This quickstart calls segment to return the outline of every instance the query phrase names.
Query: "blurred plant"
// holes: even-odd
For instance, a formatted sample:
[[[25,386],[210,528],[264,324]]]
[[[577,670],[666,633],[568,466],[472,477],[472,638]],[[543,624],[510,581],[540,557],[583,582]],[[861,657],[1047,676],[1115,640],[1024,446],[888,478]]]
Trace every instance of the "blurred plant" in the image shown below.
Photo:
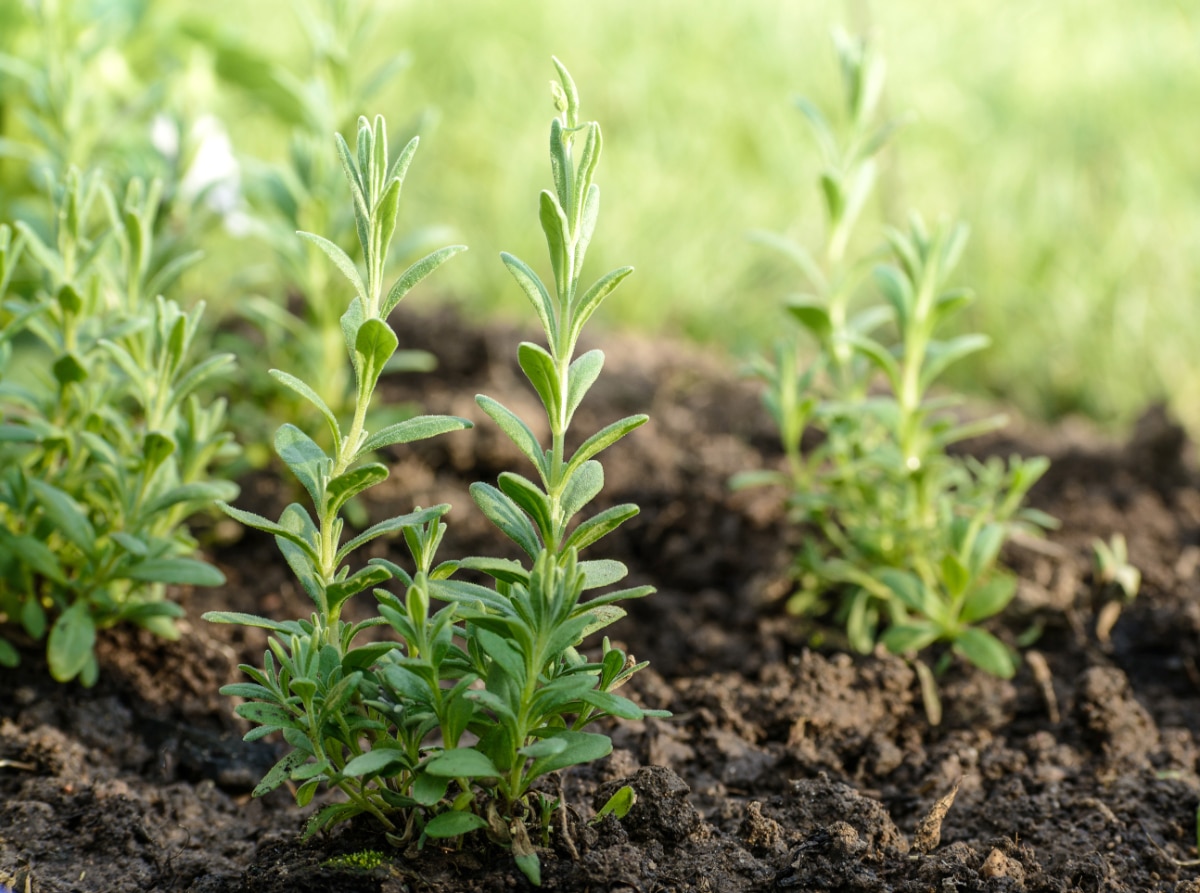
[[[355,125],[354,109],[373,99],[410,61],[406,53],[395,53],[373,70],[362,63],[380,26],[380,6],[361,0],[305,0],[294,8],[309,48],[299,75],[261,51],[259,43],[247,44],[202,22],[190,22],[187,30],[212,51],[217,77],[242,90],[289,134],[286,164],[245,162],[245,190],[254,215],[252,231],[271,246],[277,266],[265,273],[270,294],[252,296],[239,307],[257,326],[266,342],[267,365],[292,369],[311,385],[340,419],[351,411],[354,399],[344,360],[340,320],[343,309],[330,265],[293,235],[298,231],[318,233],[353,257],[363,236],[344,203],[342,166],[326,151],[328,133],[345,131]],[[447,237],[446,228],[435,227],[413,231],[393,244],[389,256],[404,261]],[[393,354],[387,371],[428,371],[434,364],[428,352],[403,350]],[[277,413],[315,431],[321,423],[306,402],[293,400]],[[281,394],[267,380],[250,381],[265,401],[279,402]],[[403,407],[388,407],[380,425],[413,414]]]
[[[417,143],[414,139],[390,168],[384,122],[360,123],[356,155],[338,138],[363,240],[366,276],[332,243],[311,235],[355,286],[357,296],[341,320],[357,381],[353,428],[344,438],[334,413],[308,385],[282,372],[272,374],[318,408],[333,440],[332,456],[290,423],[278,431],[276,450],[311,494],[317,515],[291,504],[277,523],[229,507],[230,515],[273,535],[318,609],[309,620],[279,621],[219,611],[205,616],[212,621],[256,625],[274,631],[263,669],[242,667],[254,682],[226,686],[222,692],[251,699],[236,710],[257,725],[248,740],[279,730],[292,748],[255,790],[260,795],[292,779],[300,805],[309,803],[322,782],[341,790],[349,799],[325,806],[308,823],[308,834],[366,812],[377,818],[396,845],[411,840],[458,838],[478,829],[511,851],[529,879],[539,884],[540,864],[531,831],[547,844],[552,817],[562,804],[532,787],[543,775],[608,755],[611,739],[583,729],[603,717],[640,718],[648,714],[614,691],[642,666],[605,640],[599,662],[590,662],[576,650],[584,638],[624,615],[615,602],[649,594],[649,587],[619,590],[582,601],[583,592],[620,581],[628,571],[617,561],[580,561],[577,554],[637,513],[636,505],[615,506],[573,526],[573,519],[603,488],[603,470],[594,456],[646,421],[641,415],[615,421],[568,453],[565,440],[572,415],[602,369],[603,353],[595,350],[573,357],[582,326],[631,269],[613,270],[579,295],[579,277],[598,214],[599,190],[593,181],[602,143],[597,123],[579,123],[576,87],[558,60],[554,97],[561,114],[550,127],[554,190],[541,195],[540,214],[555,276],[551,291],[525,263],[507,254],[503,260],[532,302],[546,332],[547,347],[521,343],[517,358],[546,409],[552,442],[545,450],[525,422],[490,397],[477,402],[534,465],[540,484],[506,471],[495,486],[477,482],[470,491],[481,511],[524,550],[531,563],[481,557],[433,563],[444,532],[445,504],[381,522],[342,545],[340,511],[347,499],[386,478],[385,466],[360,461],[379,447],[468,426],[461,418],[420,417],[367,433],[367,402],[398,341],[384,321],[403,293],[459,248],[445,249],[408,270],[382,301],[381,279],[403,177]],[[402,532],[414,570],[378,557],[353,572],[345,562],[361,546],[381,535]],[[350,626],[339,618],[346,599],[373,587],[381,615]],[[399,639],[353,646],[363,630],[389,624]],[[450,578],[460,568],[482,573],[494,579],[494,588]],[[393,577],[404,586],[403,598],[378,587]],[[575,139],[583,141],[578,164],[571,154]]]
[[[1010,677],[1016,668],[1012,651],[977,624],[1001,612],[1015,593],[1015,579],[997,564],[1001,546],[1016,529],[1050,526],[1052,518],[1020,506],[1026,493],[1048,465],[1044,459],[981,462],[946,452],[951,445],[1004,425],[1001,416],[963,422],[954,413],[961,400],[929,393],[948,366],[987,345],[981,334],[939,337],[949,319],[973,300],[970,292],[946,287],[967,238],[963,225],[928,230],[914,215],[907,231],[886,230],[890,259],[880,250],[856,258],[848,250],[855,226],[875,185],[878,155],[894,128],[875,121],[884,82],[884,62],[864,44],[835,31],[834,40],[844,81],[848,132],[842,141],[817,107],[803,99],[798,103],[815,135],[823,162],[819,180],[829,226],[819,258],[800,245],[769,233],[756,236],[797,263],[811,291],[789,301],[787,309],[816,344],[816,357],[803,366],[799,338],[777,345],[773,362],[758,360],[753,369],[767,382],[766,403],[780,430],[788,472],[738,475],[735,485],[776,482],[787,484],[794,516],[820,534],[797,555],[795,573],[800,586],[788,603],[793,612],[819,615],[830,609],[825,600],[832,593],[851,646],[866,653],[880,640],[895,653],[913,655],[939,642],[950,646],[937,663],[940,671],[955,653],[997,676]],[[916,659],[927,700],[936,697],[927,665]],[[869,273],[884,300],[867,301]],[[805,433],[819,434],[821,442],[802,450]]]
[[[1098,537],[1092,542],[1094,582],[1100,594],[1110,596],[1098,613],[1096,623],[1097,638],[1102,642],[1108,642],[1112,630],[1124,607],[1132,603],[1139,593],[1142,579],[1140,570],[1129,562],[1125,536],[1119,532],[1112,535],[1107,543]]]
[[[216,499],[231,499],[238,489],[227,481],[213,479],[211,469],[234,453],[231,437],[224,429],[225,401],[201,399],[200,388],[232,366],[231,355],[194,356],[202,305],[187,313],[161,296],[193,258],[176,257],[155,268],[154,219],[160,207],[161,184],[131,180],[120,203],[100,176],[70,170],[54,190],[54,231],[44,236],[26,222],[0,227],[0,554],[0,619],[19,623],[34,641],[47,636],[48,667],[56,680],[94,683],[99,672],[93,649],[97,629],[128,620],[170,639],[178,636],[173,620],[184,612],[164,597],[165,584],[219,585],[225,579],[217,569],[194,558],[195,543],[181,522]],[[10,290],[21,255],[37,285],[26,294]],[[13,666],[19,657],[11,644],[0,638],[0,663]]]

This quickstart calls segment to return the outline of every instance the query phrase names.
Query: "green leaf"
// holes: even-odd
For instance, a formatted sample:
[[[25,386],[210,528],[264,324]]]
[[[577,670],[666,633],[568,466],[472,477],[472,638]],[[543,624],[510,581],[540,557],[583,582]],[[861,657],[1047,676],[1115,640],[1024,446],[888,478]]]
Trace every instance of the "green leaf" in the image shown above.
[[[999,613],[1012,601],[1017,589],[1017,580],[1008,574],[999,574],[971,591],[963,603],[960,619],[963,623],[972,624],[989,618]]]
[[[602,466],[598,461],[590,460],[578,466],[571,474],[563,493],[561,505],[565,517],[570,519],[600,493],[604,485],[604,475]]]
[[[612,752],[612,742],[607,736],[593,733],[565,730],[546,737],[562,738],[567,742],[567,747],[559,753],[536,760],[528,770],[527,777],[529,781],[553,771],[601,759]]]
[[[177,505],[192,503],[207,505],[228,501],[237,497],[239,490],[236,484],[228,481],[197,481],[172,488],[144,505],[141,512],[147,517],[151,517]]]
[[[336,563],[340,564],[346,556],[367,543],[383,535],[399,532],[408,527],[418,527],[443,516],[451,508],[447,503],[416,511],[379,522],[346,543],[339,549],[335,559]]]
[[[422,772],[416,776],[411,788],[411,794],[418,804],[425,806],[434,806],[445,797],[449,786],[449,779],[435,776]]]
[[[489,630],[481,628],[475,632],[475,637],[489,658],[506,673],[516,688],[520,689],[524,687],[527,676],[524,660],[521,655],[507,639]]]
[[[630,811],[637,800],[637,795],[632,786],[626,785],[617,790],[597,813],[592,821],[596,822],[611,814],[619,820],[624,818]]]
[[[557,316],[553,299],[537,274],[525,263],[511,254],[501,253],[501,259],[526,294],[537,314],[550,343],[555,343],[557,339]]]
[[[439,814],[427,822],[423,830],[425,835],[432,839],[443,839],[456,838],[476,830],[481,830],[488,827],[487,821],[474,813],[457,811],[451,811]]]
[[[892,568],[883,568],[878,573],[878,577],[898,599],[902,604],[924,617],[934,621],[944,623],[945,606],[931,590],[914,574]]]
[[[558,375],[554,360],[544,348],[529,342],[522,342],[518,348],[518,360],[521,368],[541,399],[551,423],[552,430],[556,430],[560,420],[563,396],[560,390]]]
[[[942,634],[941,628],[932,623],[916,623],[892,626],[887,630],[882,638],[884,645],[894,654],[902,655],[921,651],[939,639]]]
[[[832,336],[833,326],[827,309],[815,300],[806,298],[797,298],[788,302],[787,307],[788,312],[800,322],[813,336],[820,344],[827,344]]]
[[[577,337],[583,326],[606,298],[634,271],[633,267],[627,266],[612,270],[594,282],[578,301],[574,309],[572,336]]]
[[[510,472],[502,472],[498,479],[499,488],[511,501],[532,518],[543,542],[553,542],[555,535],[554,525],[552,517],[549,497],[532,482],[520,475]]]
[[[59,616],[51,628],[47,645],[47,657],[51,675],[57,682],[67,682],[81,673],[92,657],[96,634],[96,630],[87,601],[77,601]]]
[[[403,444],[426,439],[449,432],[472,428],[473,424],[465,419],[452,416],[418,416],[385,427],[366,440],[360,449],[360,453],[378,450],[391,445]]]
[[[619,561],[610,559],[599,559],[601,560],[583,561],[579,562],[578,568],[584,577],[584,589],[589,590],[613,584],[625,578],[629,574],[626,565]]]
[[[358,296],[365,304],[368,300],[367,292],[360,273],[353,260],[348,256],[344,250],[329,240],[319,235],[302,231],[296,234],[320,248],[333,261],[354,287]]]
[[[542,228],[545,235],[552,266],[560,297],[566,297],[571,277],[570,268],[571,264],[568,252],[568,246],[570,239],[570,228],[563,209],[556,196],[544,189],[540,194],[539,217]]]
[[[846,339],[854,348],[865,356],[885,374],[893,393],[899,395],[902,391],[902,378],[901,371],[896,359],[891,352],[877,341],[865,335],[849,334]]]
[[[347,501],[365,490],[386,480],[388,476],[388,468],[380,463],[370,463],[351,470],[330,480],[326,488],[326,504],[325,515],[330,516],[335,515]]]
[[[970,628],[961,632],[956,638],[953,650],[984,671],[1001,678],[1008,679],[1015,675],[1016,663],[1011,650],[991,634],[981,629]]]
[[[248,626],[270,630],[288,635],[299,634],[303,631],[297,620],[280,621],[240,612],[218,612],[206,612],[201,618],[208,622]]]
[[[568,374],[568,389],[566,411],[566,422],[568,426],[578,406],[599,375],[603,367],[605,357],[602,351],[597,349],[588,351],[577,358],[570,364]]]
[[[18,651],[7,641],[0,637],[0,666],[8,668],[16,668],[20,663],[20,656]]]
[[[383,567],[376,565],[368,565],[343,580],[326,585],[326,596],[328,600],[328,609],[332,611],[337,609],[345,600],[365,590],[382,584],[391,579],[391,573]]]
[[[596,689],[593,689],[582,694],[581,699],[586,703],[610,715],[621,719],[632,720],[639,720],[645,718],[642,709],[632,701],[622,696]]]
[[[21,563],[35,572],[59,584],[65,584],[66,580],[57,553],[43,542],[35,537],[27,535],[11,535],[0,526],[0,544],[10,554],[17,557]],[[40,639],[40,635],[34,637]]]
[[[409,291],[454,255],[467,250],[465,244],[445,247],[433,252],[417,261],[405,270],[389,290],[381,309],[380,316],[385,319]]]
[[[84,381],[88,376],[87,368],[79,358],[72,352],[66,352],[56,359],[52,366],[53,374],[60,385],[64,386]]]
[[[333,461],[316,442],[295,425],[288,423],[281,426],[276,433],[274,443],[276,452],[279,456],[308,492],[316,507],[322,506],[329,471],[333,465]]]
[[[565,472],[568,476],[573,474],[581,465],[649,420],[647,415],[639,414],[622,419],[607,426],[584,441],[569,461]]]
[[[95,531],[87,516],[74,500],[63,491],[40,480],[29,479],[28,484],[35,498],[41,506],[47,517],[63,537],[78,548],[86,555],[91,556],[95,549]]]
[[[396,766],[403,767],[407,766],[409,761],[406,754],[400,750],[388,748],[375,748],[365,753],[357,756],[347,762],[342,771],[343,776],[358,777],[379,775]]]
[[[226,582],[225,577],[219,569],[199,560],[183,557],[151,559],[137,563],[128,571],[128,577],[140,581],[201,586],[221,586]]]
[[[964,592],[971,581],[970,572],[955,553],[947,553],[942,559],[940,564],[942,581],[951,598],[956,598]]]
[[[535,435],[525,422],[497,401],[484,395],[476,395],[476,402],[488,416],[492,418],[501,429],[509,438],[534,465],[545,480],[548,475],[545,454]]]
[[[633,504],[623,504],[612,507],[581,523],[565,541],[562,548],[566,550],[574,549],[580,551],[594,543],[639,513],[639,507]]]
[[[385,322],[379,319],[370,318],[363,321],[357,332],[355,342],[355,367],[359,375],[358,381],[360,400],[364,401],[368,398],[387,362],[397,349],[398,340],[395,334]]]
[[[480,779],[485,778],[497,778],[502,775],[490,759],[483,753],[472,748],[457,748],[444,751],[425,764],[424,769],[428,774],[439,777]]]
[[[470,486],[470,493],[482,513],[498,528],[526,552],[531,558],[535,558],[541,550],[541,544],[533,523],[508,496],[495,487],[478,481]]]
[[[290,778],[293,771],[308,761],[309,755],[300,751],[293,750],[280,759],[271,769],[255,789],[252,794],[253,797],[260,797],[274,790]]]
[[[278,381],[308,401],[319,410],[325,420],[335,444],[341,441],[341,433],[336,417],[320,395],[305,383],[294,376],[282,371],[272,369],[269,374]]]
[[[968,334],[944,341],[933,341],[928,345],[926,359],[920,375],[920,389],[925,392],[945,369],[958,360],[987,347],[991,340],[983,334]]]

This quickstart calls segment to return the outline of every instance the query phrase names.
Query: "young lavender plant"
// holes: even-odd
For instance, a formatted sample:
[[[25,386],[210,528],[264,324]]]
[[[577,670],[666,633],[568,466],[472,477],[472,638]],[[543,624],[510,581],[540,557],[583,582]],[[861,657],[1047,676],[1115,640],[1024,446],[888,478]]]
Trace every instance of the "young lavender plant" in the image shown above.
[[[380,666],[400,642],[355,644],[365,630],[388,623],[382,616],[351,624],[341,618],[347,599],[407,573],[378,559],[354,568],[352,560],[363,546],[381,537],[401,533],[418,547],[436,545],[446,504],[383,520],[343,542],[346,502],[388,478],[388,467],[373,459],[374,451],[471,426],[465,419],[423,415],[370,432],[366,421],[379,379],[399,344],[386,319],[406,293],[464,246],[444,247],[412,265],[385,290],[384,270],[395,227],[402,185],[418,144],[415,138],[391,161],[384,118],[360,119],[354,153],[339,134],[336,144],[350,189],[363,259],[361,270],[343,250],[320,234],[299,234],[322,249],[353,287],[354,295],[340,323],[354,378],[353,417],[348,431],[312,386],[287,372],[273,371],[271,375],[317,409],[327,428],[328,450],[293,424],[284,424],[275,435],[276,452],[310,497],[313,511],[293,502],[276,521],[226,505],[225,512],[246,525],[270,533],[316,608],[309,619],[280,621],[228,611],[205,614],[209,621],[257,626],[274,632],[262,669],[241,666],[253,681],[225,686],[221,692],[250,699],[236,710],[258,726],[246,736],[251,740],[279,731],[291,748],[254,791],[260,796],[290,780],[297,783],[296,801],[306,806],[323,783],[344,792],[347,802],[330,804],[313,818],[308,833],[363,812],[372,815],[391,831],[397,830],[387,814],[418,803],[411,795],[412,779],[402,764],[406,755],[416,752],[431,727],[394,714],[390,703],[380,702]],[[404,644],[409,657],[428,642],[416,631]],[[423,613],[418,625],[428,627]]]
[[[817,258],[801,245],[773,235],[758,237],[796,262],[811,291],[788,302],[789,311],[816,344],[815,360],[803,367],[799,340],[778,346],[774,363],[759,360],[755,370],[767,382],[766,405],[780,428],[788,473],[742,475],[735,484],[779,482],[789,486],[794,516],[820,535],[797,556],[795,572],[800,585],[788,605],[795,613],[824,613],[831,593],[851,646],[866,653],[880,640],[892,651],[914,657],[931,717],[938,714],[932,671],[914,655],[940,642],[949,646],[936,665],[943,670],[954,653],[999,676],[1010,677],[1016,668],[1013,652],[978,624],[1002,611],[1015,593],[1015,579],[997,565],[1001,547],[1015,530],[1050,526],[1052,519],[1021,506],[1025,494],[1047,467],[1044,459],[979,462],[947,453],[949,446],[1003,425],[1002,417],[963,422],[953,412],[960,399],[930,394],[950,364],[988,345],[984,335],[940,336],[950,318],[973,300],[970,292],[946,287],[967,238],[961,225],[929,231],[915,215],[907,233],[888,229],[889,264],[883,250],[856,256],[849,251],[855,226],[873,191],[879,154],[894,127],[875,123],[885,77],[882,60],[864,43],[836,32],[835,42],[845,87],[847,134],[840,141],[830,121],[809,101],[799,102],[823,155],[820,185],[828,222],[824,249]],[[802,451],[801,440],[808,430],[819,434],[817,446]],[[883,299],[865,300],[872,279]]]
[[[187,313],[159,295],[194,257],[184,254],[155,265],[154,231],[162,187],[131,181],[120,204],[100,177],[71,170],[55,190],[54,228],[49,240],[23,221],[14,232],[0,225],[0,501],[0,620],[15,621],[35,641],[46,637],[49,668],[54,679],[95,683],[99,670],[94,651],[97,629],[129,621],[170,639],[179,636],[173,621],[184,611],[164,597],[166,584],[220,585],[224,578],[217,569],[192,557],[196,544],[181,522],[200,509],[236,495],[238,488],[210,470],[236,452],[224,424],[225,401],[202,399],[203,386],[232,367],[230,354],[194,358],[203,304]],[[10,643],[0,639],[0,664],[15,665],[19,654]],[[19,290],[13,280],[23,248],[28,279]]]
[[[644,414],[613,421],[569,452],[566,437],[575,412],[602,370],[605,355],[598,349],[574,356],[583,327],[609,294],[633,271],[628,266],[612,270],[581,290],[581,272],[598,217],[600,191],[594,180],[603,145],[599,124],[580,120],[578,91],[566,68],[555,58],[558,80],[551,84],[558,115],[551,123],[550,154],[553,188],[540,194],[539,218],[549,251],[553,282],[547,285],[526,263],[507,253],[501,258],[530,301],[545,333],[546,346],[523,341],[517,359],[546,412],[551,442],[544,446],[523,419],[491,397],[479,396],[477,402],[531,463],[536,481],[514,472],[502,472],[496,484],[475,483],[470,492],[480,510],[527,555],[529,563],[483,558],[465,558],[459,566],[493,576],[495,590],[448,580],[433,587],[432,593],[459,606],[471,669],[485,684],[484,690],[466,694],[479,708],[469,727],[479,738],[471,747],[448,749],[428,765],[427,772],[459,779],[458,788],[466,794],[465,779],[485,780],[491,791],[482,816],[470,820],[512,850],[519,866],[535,884],[540,876],[539,859],[528,835],[531,826],[547,837],[550,817],[560,805],[532,787],[546,773],[605,757],[613,747],[607,735],[582,730],[603,717],[637,719],[662,712],[646,711],[614,692],[643,666],[604,639],[598,662],[590,662],[576,650],[585,638],[625,615],[619,601],[651,594],[649,586],[618,589],[584,600],[584,593],[620,582],[628,574],[625,565],[611,560],[579,560],[579,554],[638,513],[635,504],[616,505],[578,523],[574,519],[602,490],[605,475],[596,455],[648,421]],[[456,818],[445,830],[459,833],[466,820]]]

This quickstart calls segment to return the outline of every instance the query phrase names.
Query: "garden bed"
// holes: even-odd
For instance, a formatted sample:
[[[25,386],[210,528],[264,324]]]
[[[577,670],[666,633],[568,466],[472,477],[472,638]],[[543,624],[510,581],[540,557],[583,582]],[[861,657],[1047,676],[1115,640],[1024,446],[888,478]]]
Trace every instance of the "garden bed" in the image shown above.
[[[576,417],[585,432],[629,413],[648,411],[652,423],[606,453],[606,503],[637,502],[643,513],[606,541],[606,555],[628,563],[633,584],[652,583],[658,594],[634,603],[611,635],[652,667],[632,681],[633,697],[674,717],[611,726],[616,749],[605,761],[565,773],[560,784],[571,810],[541,859],[547,890],[1199,891],[1196,844],[1200,699],[1200,480],[1191,462],[1194,447],[1159,413],[1149,412],[1128,445],[1110,444],[1080,428],[1040,431],[1015,427],[972,448],[994,453],[1048,454],[1054,463],[1030,501],[1063,522],[1045,541],[1011,545],[1005,557],[1022,577],[1018,597],[994,630],[1009,642],[1041,629],[1014,680],[1003,682],[958,662],[942,682],[943,722],[929,726],[913,670],[893,655],[850,656],[838,648],[835,633],[804,627],[784,614],[788,558],[802,536],[784,520],[778,491],[729,491],[730,475],[778,462],[777,442],[753,384],[698,349],[649,340],[603,338],[608,366]],[[243,744],[244,725],[218,687],[239,678],[238,662],[259,663],[266,640],[260,630],[208,625],[199,615],[217,609],[300,617],[309,610],[269,538],[222,519],[203,532],[230,583],[222,590],[177,592],[188,613],[179,643],[118,629],[100,638],[101,681],[91,690],[50,683],[37,648],[26,648],[21,669],[0,672],[0,882],[31,891],[484,891],[529,888],[510,858],[475,838],[461,849],[394,850],[364,822],[331,837],[298,842],[304,818],[284,788],[256,801],[248,793],[278,756],[270,743]],[[436,375],[391,378],[387,398],[477,419],[479,428],[392,451],[383,512],[446,501],[455,505],[442,555],[510,553],[472,504],[466,487],[525,462],[471,400],[483,391],[532,419],[536,404],[512,358],[515,334],[501,327],[473,331],[448,314],[426,317],[397,312],[401,347],[443,346]],[[1090,543],[1123,532],[1143,587],[1107,632],[1099,619],[1112,598],[1092,581]],[[238,504],[274,517],[293,496],[277,477],[248,478]],[[625,820],[588,823],[596,807],[625,778],[639,799]],[[381,864],[358,868],[342,855],[380,852]],[[938,826],[936,805],[957,787],[957,796]]]

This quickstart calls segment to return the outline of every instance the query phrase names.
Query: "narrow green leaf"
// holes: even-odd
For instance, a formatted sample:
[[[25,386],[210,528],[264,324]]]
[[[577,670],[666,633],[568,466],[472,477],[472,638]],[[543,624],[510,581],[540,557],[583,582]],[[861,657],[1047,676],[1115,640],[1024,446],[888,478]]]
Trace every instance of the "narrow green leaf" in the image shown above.
[[[290,778],[293,771],[308,761],[309,755],[300,751],[293,750],[280,759],[269,771],[252,793],[253,797],[261,797],[277,788]]]
[[[792,299],[787,303],[787,311],[800,322],[821,345],[829,343],[833,329],[832,323],[827,309],[816,300],[806,296]]]
[[[409,291],[454,255],[467,250],[465,244],[445,247],[431,253],[415,262],[404,271],[389,291],[383,303],[380,316],[385,319]]]
[[[47,644],[47,658],[51,675],[57,682],[67,682],[83,672],[93,654],[96,630],[87,601],[77,601],[59,616],[51,628]]]
[[[325,590],[328,601],[328,609],[332,611],[337,609],[344,601],[358,593],[386,582],[391,579],[391,573],[379,565],[369,565],[360,569],[345,579],[337,582],[328,584]]]
[[[960,633],[956,639],[953,648],[955,652],[986,672],[998,677],[1006,679],[1012,678],[1016,670],[1016,661],[1011,650],[990,633],[978,628],[968,628]]]
[[[388,468],[380,463],[370,463],[351,470],[329,481],[326,490],[326,515],[335,515],[347,501],[365,490],[386,480],[388,476]]]
[[[380,430],[365,441],[360,452],[371,452],[388,446],[413,442],[430,438],[441,434],[473,427],[471,422],[462,418],[450,416],[418,416],[388,426]]]
[[[543,542],[553,542],[556,534],[548,495],[532,482],[520,475],[510,472],[502,472],[498,480],[499,489],[527,514],[534,521]]]
[[[568,463],[566,470],[568,476],[573,474],[581,465],[649,420],[647,415],[639,414],[622,419],[607,426],[584,441]]]
[[[495,487],[478,481],[470,486],[470,494],[483,514],[507,536],[519,545],[531,558],[535,558],[541,550],[541,544],[533,523],[508,496]]]
[[[478,750],[462,747],[444,751],[425,764],[424,768],[427,773],[438,777],[479,779],[500,777],[501,773],[487,756]]]
[[[884,633],[882,640],[885,646],[894,654],[902,655],[921,651],[939,639],[942,633],[941,629],[933,623],[916,623],[892,626]]]
[[[573,470],[563,493],[561,505],[564,517],[571,518],[595,498],[602,491],[604,484],[604,469],[598,461],[590,460],[583,463]]]
[[[563,550],[573,549],[580,551],[591,545],[639,513],[639,507],[633,504],[622,504],[608,509],[580,524],[563,543]]]
[[[625,564],[619,561],[611,559],[598,559],[600,560],[582,561],[578,563],[578,568],[584,577],[584,591],[599,588],[616,583],[628,576],[628,570]]]
[[[524,421],[497,401],[484,395],[476,395],[476,402],[496,423],[509,438],[534,465],[541,475],[544,482],[548,475],[545,453],[533,432]]]
[[[501,253],[501,259],[527,296],[535,310],[551,344],[556,343],[557,337],[557,315],[553,299],[537,274],[525,263],[511,254]]]
[[[329,257],[355,288],[357,295],[365,304],[368,300],[367,292],[360,273],[353,260],[348,256],[344,250],[329,240],[317,234],[302,231],[298,231],[298,235],[320,248]]]
[[[561,738],[567,740],[567,747],[559,753],[534,761],[527,774],[530,781],[545,774],[575,765],[592,762],[608,755],[612,750],[612,742],[607,736],[593,733],[564,730],[548,737]]]
[[[447,839],[460,837],[475,830],[481,830],[488,827],[487,821],[474,813],[457,811],[450,811],[439,814],[427,822],[423,830],[426,837],[433,839]]]
[[[409,761],[406,754],[400,750],[388,748],[375,748],[365,753],[357,756],[348,761],[342,771],[343,776],[358,777],[380,775],[385,773],[393,767],[407,767]]]
[[[287,540],[302,548],[313,563],[319,562],[319,557],[312,542],[296,532],[256,514],[236,508],[225,503],[217,504],[226,514],[245,525]]]
[[[321,413],[330,431],[334,443],[339,443],[341,439],[341,433],[336,417],[320,395],[300,379],[283,371],[272,369],[269,374],[278,381],[311,403]]]
[[[28,479],[28,485],[48,518],[61,535],[87,555],[93,555],[95,548],[95,531],[84,510],[69,496],[63,491],[39,479]]]
[[[343,545],[338,551],[335,562],[340,564],[344,558],[362,546],[383,535],[399,532],[408,527],[418,527],[443,516],[451,508],[447,503],[428,508],[419,509],[405,515],[387,519],[372,526]]]
[[[521,368],[541,399],[551,423],[552,430],[556,430],[560,420],[563,401],[558,375],[554,360],[546,350],[538,345],[528,342],[522,342],[518,348],[518,360]]]
[[[128,572],[129,578],[141,581],[200,586],[221,586],[226,582],[224,574],[217,568],[202,561],[184,557],[150,559],[137,563]]]
[[[632,266],[626,266],[608,272],[594,283],[577,302],[574,309],[572,335],[576,338],[584,325],[607,297],[615,290],[619,284],[635,270]]]
[[[386,364],[397,349],[398,340],[395,334],[385,322],[380,319],[371,318],[363,321],[356,334],[355,347],[355,366],[359,376],[360,401],[368,398]]]
[[[570,364],[568,374],[568,390],[566,410],[566,424],[569,426],[575,412],[584,397],[600,374],[605,358],[601,350],[590,350],[577,358]]]
[[[300,634],[303,630],[298,621],[293,620],[285,621],[280,621],[240,612],[207,612],[201,616],[206,622],[240,625],[266,629],[287,635]]]
[[[1007,574],[998,574],[989,580],[971,590],[963,604],[960,619],[963,623],[973,624],[991,617],[1001,612],[1011,602],[1017,590],[1017,579]]]
[[[325,453],[323,449],[304,432],[293,424],[286,423],[277,430],[274,442],[276,452],[289,469],[305,488],[317,507],[322,506],[329,471],[334,461]]]
[[[571,277],[571,260],[568,254],[568,247],[570,240],[570,228],[563,209],[555,195],[544,189],[540,195],[539,218],[545,236],[560,300],[567,297]]]

